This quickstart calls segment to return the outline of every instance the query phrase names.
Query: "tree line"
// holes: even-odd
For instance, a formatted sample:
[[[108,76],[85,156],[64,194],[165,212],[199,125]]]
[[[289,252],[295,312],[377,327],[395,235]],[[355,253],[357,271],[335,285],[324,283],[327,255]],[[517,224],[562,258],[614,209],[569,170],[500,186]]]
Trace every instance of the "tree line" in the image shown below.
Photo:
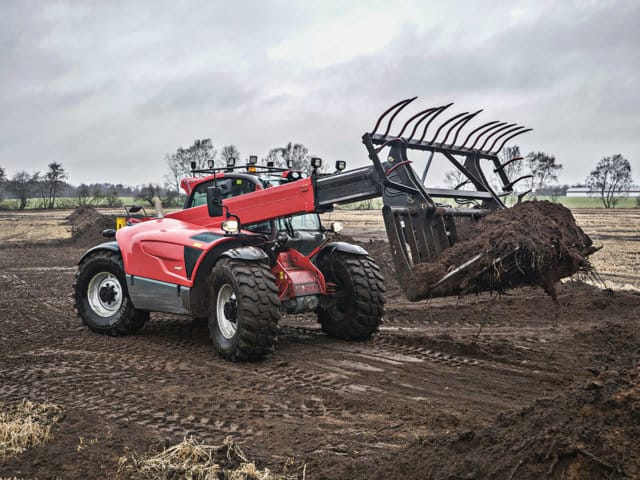
[[[133,187],[120,184],[102,183],[71,185],[66,182],[68,175],[61,163],[51,162],[44,173],[19,170],[10,179],[0,165],[0,206],[4,197],[17,200],[17,209],[22,210],[26,208],[30,199],[36,199],[38,208],[68,207],[90,205],[122,206],[121,196],[129,196],[153,206],[155,197],[160,198],[166,207],[180,206],[184,200],[179,190],[181,179],[192,175],[192,164],[198,169],[226,166],[228,160],[233,157],[239,162],[246,162],[236,145],[225,145],[218,152],[210,138],[195,139],[189,147],[180,147],[174,152],[165,156],[167,171],[163,178],[163,184],[149,183]],[[514,186],[514,192],[534,196],[548,195],[553,197],[564,196],[569,186],[557,184],[563,166],[554,156],[543,152],[531,152],[522,158],[518,145],[504,148],[499,156],[508,178],[512,180],[520,179]],[[605,208],[614,208],[627,193],[632,185],[631,168],[630,162],[619,153],[601,159],[587,177],[584,184],[599,196]],[[310,173],[312,168],[309,150],[304,144],[289,142],[285,145],[272,148],[260,158],[259,163],[273,162],[274,167],[288,167]],[[452,170],[445,173],[444,181],[450,188],[463,188],[469,181],[459,170]],[[497,178],[488,179],[495,189],[500,190]],[[640,198],[636,201],[640,207]]]
[[[521,156],[520,147],[516,145],[511,147],[505,147],[498,156],[502,164],[506,165],[504,170],[510,180],[517,182],[513,185],[515,194],[525,194],[535,198],[539,196],[547,196],[556,197],[565,196],[569,186],[558,184],[558,178],[563,168],[562,164],[557,162],[555,156],[542,152],[531,152],[525,156]],[[614,208],[628,193],[632,185],[631,165],[627,159],[618,153],[611,156],[603,157],[596,165],[586,178],[585,183],[577,186],[584,186],[599,197],[605,208]],[[452,188],[462,188],[470,182],[459,170],[452,170],[445,173],[445,183]],[[496,177],[488,180],[492,187],[497,191],[501,190],[500,183]],[[640,206],[640,196],[635,202]]]
[[[27,208],[29,201],[35,199],[36,208],[52,209],[56,207],[95,206],[99,205],[112,207],[123,206],[121,197],[128,196],[154,207],[154,197],[159,197],[166,208],[180,206],[184,200],[180,188],[180,179],[192,175],[192,161],[199,170],[212,165],[218,167],[226,166],[228,158],[234,158],[242,162],[241,154],[235,145],[222,146],[219,153],[209,138],[195,140],[193,144],[186,148],[180,147],[174,153],[166,155],[167,172],[164,176],[162,185],[150,182],[146,184],[132,187],[121,184],[101,183],[73,185],[67,183],[68,174],[61,163],[55,162],[50,163],[45,173],[20,170],[11,177],[7,177],[5,169],[0,166],[0,208],[8,206],[2,204],[2,199],[12,199],[17,201],[16,208],[20,210]],[[276,166],[283,167],[287,166],[310,173],[311,167],[308,148],[300,143],[290,142],[284,146],[272,148],[259,160],[264,164],[271,161]]]

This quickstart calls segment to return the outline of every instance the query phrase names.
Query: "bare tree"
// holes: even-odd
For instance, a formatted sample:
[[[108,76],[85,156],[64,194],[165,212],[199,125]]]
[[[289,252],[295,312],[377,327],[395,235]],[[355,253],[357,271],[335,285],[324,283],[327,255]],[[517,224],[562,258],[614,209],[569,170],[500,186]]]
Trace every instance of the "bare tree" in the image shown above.
[[[38,176],[37,172],[32,175],[25,171],[17,171],[8,183],[7,188],[10,191],[14,193],[19,202],[18,210],[22,210],[26,208],[28,200],[33,194],[35,190],[35,186]]]
[[[190,147],[186,148],[179,147],[176,152],[170,155],[166,155],[165,160],[167,164],[169,171],[164,177],[165,185],[176,191],[174,192],[179,192],[181,179],[191,175],[191,163],[194,162],[197,169],[207,168],[209,161],[216,162],[217,152],[212,143],[211,139],[196,139]]]
[[[537,191],[543,187],[557,181],[559,174],[563,167],[562,164],[557,164],[554,156],[541,152],[530,152],[525,159],[527,169],[532,176],[530,185],[534,196],[535,196]]]
[[[611,157],[605,157],[600,160],[594,169],[587,178],[587,185],[593,190],[597,190],[605,208],[614,208],[619,202],[621,198],[626,195],[632,184],[631,169],[629,161],[620,154],[616,154]]]
[[[240,153],[235,145],[228,145],[221,148],[220,154],[220,159],[223,164],[226,165],[229,158],[234,158],[239,161],[240,157]]]
[[[300,170],[308,174],[310,174],[312,170],[308,149],[305,145],[298,143],[294,144],[290,142],[285,146],[271,149],[267,155],[263,160],[268,161],[273,161],[275,166],[286,168],[291,168],[296,170]]]

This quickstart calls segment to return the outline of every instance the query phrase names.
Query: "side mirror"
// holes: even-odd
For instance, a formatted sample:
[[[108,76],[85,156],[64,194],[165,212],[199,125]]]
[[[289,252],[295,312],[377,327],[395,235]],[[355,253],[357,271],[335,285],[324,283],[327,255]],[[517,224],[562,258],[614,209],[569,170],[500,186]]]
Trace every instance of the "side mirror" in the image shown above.
[[[221,188],[213,186],[207,188],[207,199],[208,213],[210,217],[219,217],[223,215],[223,198]]]

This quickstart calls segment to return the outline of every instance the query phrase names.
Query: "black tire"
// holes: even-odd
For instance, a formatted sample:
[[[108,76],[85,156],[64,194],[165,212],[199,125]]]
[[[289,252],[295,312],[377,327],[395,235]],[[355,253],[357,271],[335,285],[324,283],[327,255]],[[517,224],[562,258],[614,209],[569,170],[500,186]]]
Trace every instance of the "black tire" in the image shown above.
[[[127,335],[138,331],[149,318],[149,313],[135,308],[129,297],[122,259],[118,252],[106,251],[96,251],[85,258],[79,266],[74,287],[74,294],[75,304],[78,315],[85,325],[95,332],[117,336]]]
[[[217,263],[210,276],[211,302],[209,312],[209,331],[217,351],[223,358],[233,361],[253,361],[262,359],[273,350],[277,332],[277,325],[281,316],[280,305],[275,284],[275,279],[267,265],[260,262],[251,262],[224,258]]]
[[[328,304],[324,303],[318,309],[318,319],[321,325],[323,332],[332,337],[345,340],[365,340],[370,338],[378,329],[383,317],[385,298],[384,279],[379,268],[371,257],[355,255],[342,252],[332,252],[319,260],[318,266],[327,281],[336,284],[336,291]]]

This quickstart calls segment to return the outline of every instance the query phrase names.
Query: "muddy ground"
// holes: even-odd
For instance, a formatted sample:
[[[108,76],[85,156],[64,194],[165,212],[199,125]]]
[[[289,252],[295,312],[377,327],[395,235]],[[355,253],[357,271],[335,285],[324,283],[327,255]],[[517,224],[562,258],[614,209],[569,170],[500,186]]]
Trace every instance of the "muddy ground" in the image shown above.
[[[390,258],[382,241],[364,242],[386,273],[388,292],[384,325],[371,342],[346,343],[323,336],[313,316],[288,316],[283,320],[276,352],[261,363],[232,364],[217,357],[204,325],[176,316],[155,313],[139,334],[121,339],[91,333],[76,319],[70,295],[77,259],[94,238],[86,236],[47,244],[25,245],[16,242],[0,244],[0,403],[26,399],[58,403],[66,409],[65,417],[53,428],[53,440],[0,464],[0,477],[37,478],[114,478],[119,457],[132,452],[140,454],[180,441],[187,434],[207,443],[220,444],[230,434],[247,456],[276,474],[312,478],[640,478],[640,378],[640,296],[636,291],[606,290],[576,281],[559,286],[558,305],[540,289],[522,288],[502,296],[484,295],[406,303],[392,275]],[[624,237],[626,257],[638,263],[640,239]],[[630,273],[614,271],[622,283],[634,284],[638,270],[631,265]],[[363,229],[359,240],[378,235]],[[615,242],[615,232],[606,231],[607,242]]]

